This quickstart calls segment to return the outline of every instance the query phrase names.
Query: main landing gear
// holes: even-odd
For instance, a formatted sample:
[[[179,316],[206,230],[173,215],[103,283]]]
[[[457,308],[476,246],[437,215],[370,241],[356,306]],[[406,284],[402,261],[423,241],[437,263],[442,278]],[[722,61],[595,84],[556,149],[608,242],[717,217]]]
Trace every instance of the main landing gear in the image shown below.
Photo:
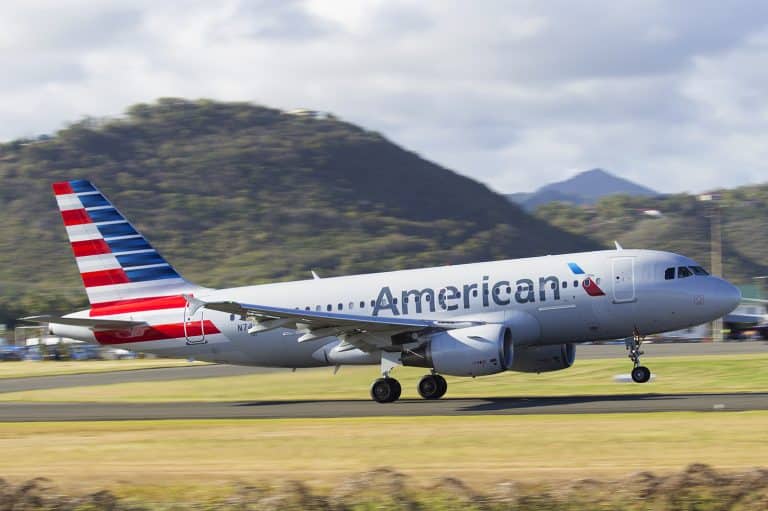
[[[441,375],[434,373],[423,376],[418,383],[418,391],[421,397],[428,400],[433,400],[442,398],[447,390],[447,382]]]
[[[401,396],[401,384],[395,379],[387,375],[374,381],[371,387],[370,393],[373,400],[380,403],[388,403],[396,401]],[[447,390],[447,382],[441,375],[433,373],[423,376],[420,380],[417,387],[418,392],[422,398],[429,400],[434,400],[439,399],[444,396]]]
[[[644,353],[640,348],[644,338],[636,331],[631,340],[627,338],[625,346],[628,351],[628,356],[633,363],[633,368],[631,372],[632,380],[637,383],[645,383],[649,381],[651,377],[651,372],[647,367],[640,365],[640,356]]]
[[[401,396],[401,385],[396,379],[385,376],[374,381],[371,388],[371,395],[372,399],[380,403],[387,403],[396,401]]]

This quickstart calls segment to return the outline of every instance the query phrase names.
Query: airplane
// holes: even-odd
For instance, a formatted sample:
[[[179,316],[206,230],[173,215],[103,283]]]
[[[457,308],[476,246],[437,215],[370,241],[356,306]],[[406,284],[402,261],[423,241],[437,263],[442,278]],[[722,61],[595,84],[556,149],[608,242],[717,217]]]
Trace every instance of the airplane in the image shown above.
[[[640,363],[644,336],[689,327],[720,318],[738,306],[741,296],[735,285],[707,273],[697,262],[678,254],[660,251],[622,249],[596,251],[329,278],[320,278],[313,270],[312,279],[223,289],[203,288],[184,279],[90,181],[59,181],[52,186],[91,307],[63,316],[32,316],[23,320],[47,324],[52,334],[167,357],[187,358],[227,364],[291,368],[379,364],[381,376],[372,383],[370,397],[381,404],[398,400],[403,389],[391,373],[399,366],[416,366],[430,370],[418,383],[417,391],[423,399],[439,399],[448,391],[444,375],[475,377],[509,371],[542,372],[566,369],[575,362],[575,343],[625,338],[635,383],[650,381],[651,371]]]

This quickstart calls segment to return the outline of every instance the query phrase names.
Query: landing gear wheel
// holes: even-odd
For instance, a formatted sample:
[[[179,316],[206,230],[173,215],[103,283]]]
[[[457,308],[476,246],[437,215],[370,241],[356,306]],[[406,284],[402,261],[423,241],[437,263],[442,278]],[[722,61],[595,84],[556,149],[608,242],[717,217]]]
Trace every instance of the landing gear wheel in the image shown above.
[[[399,382],[392,378],[378,378],[372,385],[370,393],[373,400],[380,403],[387,403],[396,401],[401,396],[401,386]]]
[[[444,377],[440,375],[436,374],[433,376],[437,379],[440,386],[439,392],[436,399],[442,398],[445,394],[447,390],[447,383]]]
[[[444,395],[447,389],[447,384],[445,380],[442,376],[435,374],[428,374],[421,378],[418,384],[418,391],[422,398],[429,400],[439,399]]]
[[[637,383],[645,383],[649,381],[651,377],[651,371],[646,367],[641,365],[640,360],[641,355],[644,353],[640,348],[644,338],[640,333],[636,330],[631,340],[628,338],[625,344],[628,351],[628,356],[633,363],[633,368],[631,374],[632,380]]]
[[[651,377],[651,371],[647,367],[643,366],[634,367],[631,373],[632,380],[637,383],[645,383],[649,381]]]

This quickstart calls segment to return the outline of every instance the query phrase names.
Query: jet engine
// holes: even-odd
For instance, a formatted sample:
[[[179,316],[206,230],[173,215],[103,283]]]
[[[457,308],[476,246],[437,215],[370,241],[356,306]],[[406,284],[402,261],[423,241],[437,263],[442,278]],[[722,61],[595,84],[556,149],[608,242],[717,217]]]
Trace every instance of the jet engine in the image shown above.
[[[566,343],[568,344],[536,346],[518,346],[515,351],[513,363],[508,368],[509,370],[523,372],[537,372],[535,373],[554,371],[564,369],[571,367],[575,359],[575,347],[573,343]]]
[[[508,369],[512,364],[514,352],[511,330],[502,324],[487,324],[441,332],[433,336],[430,341],[416,349],[402,352],[401,360],[403,365],[434,368],[438,373],[456,376],[476,376],[494,374]]]

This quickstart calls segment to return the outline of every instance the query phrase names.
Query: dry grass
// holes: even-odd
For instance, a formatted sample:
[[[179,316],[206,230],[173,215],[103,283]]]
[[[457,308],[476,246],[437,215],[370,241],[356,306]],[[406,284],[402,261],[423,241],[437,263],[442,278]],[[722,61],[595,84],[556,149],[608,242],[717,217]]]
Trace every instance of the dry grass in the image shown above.
[[[334,419],[157,421],[0,424],[0,476],[17,481],[39,476],[49,477],[59,484],[83,489],[129,487],[142,492],[171,492],[195,487],[200,492],[237,481],[277,481],[296,478],[317,487],[329,487],[351,474],[383,466],[392,467],[423,482],[438,476],[457,476],[472,484],[488,484],[505,479],[531,481],[597,477],[619,477],[635,471],[648,470],[663,474],[681,469],[693,462],[707,463],[717,468],[733,470],[765,465],[768,454],[768,412],[714,412],[547,416],[424,417]]]
[[[181,367],[193,364],[183,359],[171,359],[146,359],[116,360],[68,361],[36,361],[4,362],[0,363],[0,379],[11,378],[49,376],[106,372],[169,367]],[[205,364],[202,362],[194,362],[194,364]]]

